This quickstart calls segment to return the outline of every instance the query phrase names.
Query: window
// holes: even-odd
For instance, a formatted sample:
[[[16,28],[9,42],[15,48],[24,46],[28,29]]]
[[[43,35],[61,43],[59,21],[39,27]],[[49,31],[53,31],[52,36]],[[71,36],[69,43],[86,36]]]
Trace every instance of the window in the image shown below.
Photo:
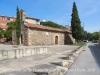
[[[2,20],[6,20],[6,18],[4,17],[2,17]]]
[[[10,18],[7,19],[10,20]]]
[[[11,23],[9,22],[6,24],[9,25]]]
[[[8,20],[12,21],[14,20],[10,17],[8,17]]]

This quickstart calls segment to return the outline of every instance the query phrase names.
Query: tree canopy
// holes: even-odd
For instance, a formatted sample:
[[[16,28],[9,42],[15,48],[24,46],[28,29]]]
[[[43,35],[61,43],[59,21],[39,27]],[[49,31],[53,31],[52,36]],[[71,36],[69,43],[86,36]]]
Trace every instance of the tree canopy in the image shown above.
[[[75,2],[74,1],[72,10],[72,14],[71,17],[72,15],[71,21],[72,33],[73,38],[77,39],[75,40],[80,40],[82,31],[81,24],[81,22],[79,18],[78,13],[77,7]]]
[[[5,32],[1,27],[0,30],[0,38],[2,38],[6,36],[5,33]]]
[[[6,31],[6,37],[12,38],[12,31],[15,27],[16,22],[15,24],[14,20],[12,23],[11,21],[8,25],[8,27]]]
[[[92,40],[98,40],[99,38],[99,32],[94,32],[93,34],[92,32],[91,39]]]
[[[67,29],[67,28],[62,25],[57,24],[57,23],[50,21],[46,21],[48,22],[42,22],[42,25],[52,27],[56,28]]]
[[[20,39],[21,31],[21,25],[20,12],[18,6],[16,10],[17,11],[16,14],[17,18],[16,16],[16,25],[15,23],[16,27],[14,28],[16,28],[16,32],[17,42],[18,45],[20,43]]]

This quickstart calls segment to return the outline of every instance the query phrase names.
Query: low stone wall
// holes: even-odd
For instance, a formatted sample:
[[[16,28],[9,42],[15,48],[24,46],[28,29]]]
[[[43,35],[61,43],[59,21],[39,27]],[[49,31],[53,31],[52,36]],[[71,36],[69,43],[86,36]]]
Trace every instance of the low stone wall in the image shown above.
[[[19,49],[5,50],[0,50],[0,60],[12,59],[17,58],[28,56],[30,56],[38,54],[45,54],[49,53],[49,51],[48,47],[37,47],[35,48],[25,48]]]

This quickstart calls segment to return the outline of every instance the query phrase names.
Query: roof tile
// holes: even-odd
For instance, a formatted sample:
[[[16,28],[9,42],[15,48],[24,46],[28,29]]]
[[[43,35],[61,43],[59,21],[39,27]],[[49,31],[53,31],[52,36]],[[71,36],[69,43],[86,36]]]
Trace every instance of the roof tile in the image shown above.
[[[71,31],[67,30],[65,30],[57,28],[50,27],[46,26],[33,24],[28,23],[23,25],[27,26],[25,27],[34,28],[46,30],[57,31],[62,32],[66,32],[71,33]]]

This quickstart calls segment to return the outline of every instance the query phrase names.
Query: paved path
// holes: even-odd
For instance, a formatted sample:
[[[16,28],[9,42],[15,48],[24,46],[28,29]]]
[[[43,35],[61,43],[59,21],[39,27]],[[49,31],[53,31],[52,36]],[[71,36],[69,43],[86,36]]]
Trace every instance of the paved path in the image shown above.
[[[28,57],[23,57],[18,59],[4,60],[0,61],[0,75],[35,75],[31,70],[30,72],[30,68],[37,68],[37,66],[41,67],[41,64],[43,68],[44,67],[46,67],[47,69],[47,66],[42,64],[45,64],[50,65],[50,68],[51,66],[54,70],[55,68],[56,67],[52,64],[50,63],[53,61],[58,61],[59,60],[60,61],[64,59],[59,59],[59,57],[66,56],[63,54],[67,54],[67,53],[72,51],[78,48],[80,46],[76,46],[62,45],[56,45],[54,46],[47,46],[50,48],[50,52],[51,53],[47,54],[36,55]],[[0,49],[4,49],[5,50],[7,48],[11,49],[14,47],[11,45],[0,45]],[[20,46],[20,47],[24,47],[25,49],[26,46]],[[35,46],[31,46],[32,48],[33,47]],[[30,47],[30,46],[28,46],[26,47]],[[39,47],[38,45],[37,47]]]
[[[80,46],[76,46],[66,45],[52,45],[46,46],[48,45],[38,46],[23,46],[11,45],[0,44],[0,50],[10,50],[8,49],[12,50],[10,49],[23,48],[28,48],[41,47],[49,47],[51,51],[55,52],[61,50],[59,51],[64,50],[72,50],[77,48],[78,47]]]
[[[67,73],[67,75],[100,75],[100,45],[95,43],[88,43],[84,50],[86,50],[82,52],[79,56],[75,62],[71,67]]]

